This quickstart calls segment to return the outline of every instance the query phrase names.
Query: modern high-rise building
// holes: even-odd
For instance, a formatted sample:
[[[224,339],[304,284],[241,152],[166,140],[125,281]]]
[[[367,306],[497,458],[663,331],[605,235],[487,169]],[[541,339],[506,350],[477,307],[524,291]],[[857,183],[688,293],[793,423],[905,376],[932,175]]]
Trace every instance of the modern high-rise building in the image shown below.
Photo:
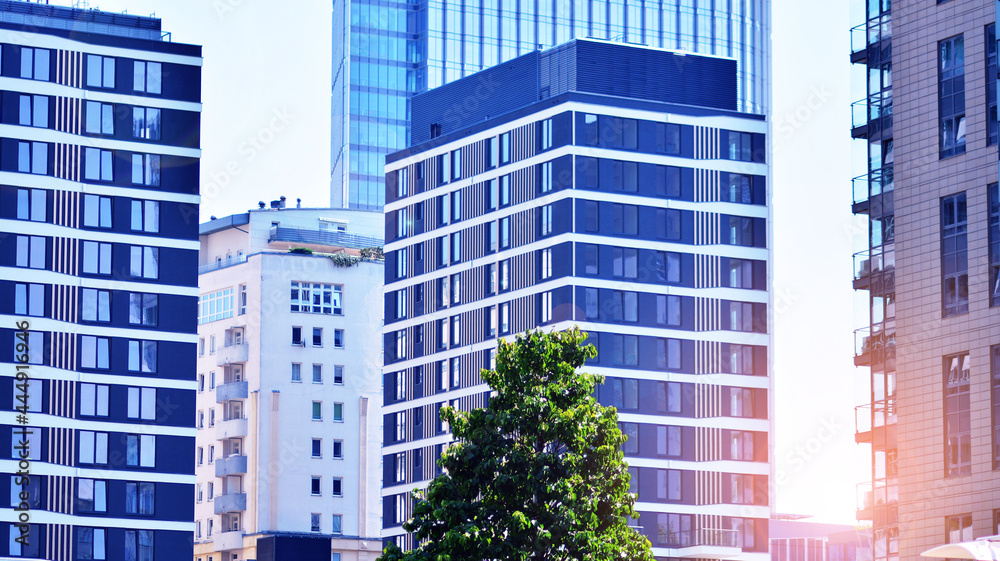
[[[201,46],[169,43],[158,19],[3,0],[0,4],[0,231],[1,396],[0,493],[5,499],[0,511],[0,557],[60,560],[95,559],[138,561],[189,558],[192,551],[195,429],[194,418],[201,87]]]
[[[344,209],[285,208],[284,197],[270,207],[212,220],[201,226],[198,327],[197,424],[194,561],[228,561],[331,558],[335,561],[372,561],[380,554],[380,341],[382,260],[362,249],[382,247],[382,214]]]
[[[762,561],[768,558],[770,411],[769,202],[766,154],[768,124],[763,116],[739,112],[736,61],[579,38],[561,47],[531,53],[413,98],[412,148],[389,155],[386,172],[386,216],[383,537],[409,549],[414,544],[400,526],[411,514],[410,490],[422,488],[437,474],[436,460],[451,440],[438,411],[449,404],[466,410],[483,405],[491,390],[481,381],[480,369],[492,367],[497,340],[531,329],[560,330],[580,325],[600,353],[585,368],[606,377],[598,399],[618,409],[640,519],[634,523],[651,541],[656,558],[722,558]],[[451,112],[465,103],[466,113]]]
[[[872,479],[860,493],[859,518],[872,521],[875,561],[912,559],[931,547],[998,533],[1000,480],[1000,249],[997,149],[997,50],[994,3],[980,0],[953,0],[925,3],[868,0],[865,21],[854,28],[851,62],[866,66],[867,98],[857,102],[851,137],[865,144],[867,172],[854,180],[853,211],[869,223],[865,249],[855,256],[854,285],[869,301],[863,327],[857,332],[855,364],[870,370],[870,399],[858,408],[856,441],[871,447]]]
[[[550,48],[576,38],[592,38],[734,58],[738,63],[737,110],[760,114],[768,112],[770,73],[769,43],[770,29],[770,0],[521,0],[467,0],[463,2],[421,0],[405,4],[377,5],[356,0],[333,3],[332,134],[331,207],[381,209],[384,203],[383,170],[386,155],[408,146],[412,96],[533,51]]]

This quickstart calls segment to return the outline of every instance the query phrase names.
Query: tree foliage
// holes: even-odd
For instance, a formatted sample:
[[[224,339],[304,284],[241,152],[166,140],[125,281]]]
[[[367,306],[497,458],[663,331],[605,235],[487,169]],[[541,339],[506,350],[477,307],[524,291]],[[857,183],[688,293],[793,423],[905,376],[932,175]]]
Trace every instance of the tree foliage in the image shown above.
[[[439,462],[444,470],[417,499],[411,519],[403,527],[413,534],[418,547],[405,553],[390,543],[379,561],[475,561],[496,560],[653,561],[649,540],[627,526],[627,517],[636,517],[621,445],[626,439],[618,427],[616,409],[599,405],[592,394],[603,377],[576,371],[597,352],[593,346],[583,346],[586,335],[577,330],[547,333],[535,331],[518,336],[514,343],[500,342],[495,371],[483,370],[482,377],[494,391],[487,407],[466,413],[447,407],[441,412],[457,442],[446,450]]]

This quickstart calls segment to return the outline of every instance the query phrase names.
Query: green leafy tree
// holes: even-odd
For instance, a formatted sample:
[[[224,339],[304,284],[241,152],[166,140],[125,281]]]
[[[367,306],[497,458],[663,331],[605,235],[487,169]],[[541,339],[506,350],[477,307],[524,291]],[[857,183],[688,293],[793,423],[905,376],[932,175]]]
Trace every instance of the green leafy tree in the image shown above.
[[[495,392],[486,408],[465,412],[446,407],[441,412],[457,441],[443,455],[439,464],[445,469],[418,498],[412,517],[404,526],[421,546],[406,552],[390,543],[380,561],[475,561],[496,560],[653,561],[649,540],[628,526],[627,517],[637,517],[621,446],[626,439],[618,427],[616,409],[601,406],[592,395],[603,377],[576,371],[597,352],[593,346],[582,346],[587,335],[575,329],[563,332],[546,333],[535,331],[518,336],[514,343],[500,342],[495,371],[482,370],[482,377]]]

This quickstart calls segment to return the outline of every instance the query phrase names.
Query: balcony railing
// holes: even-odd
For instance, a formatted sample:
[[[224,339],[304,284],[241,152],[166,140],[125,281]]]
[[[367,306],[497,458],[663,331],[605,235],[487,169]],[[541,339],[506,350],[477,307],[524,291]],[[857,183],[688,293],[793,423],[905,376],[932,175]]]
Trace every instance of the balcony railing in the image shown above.
[[[248,381],[244,380],[242,381],[229,382],[216,387],[216,399],[217,403],[223,403],[227,401],[234,400],[247,399],[248,395]]]
[[[243,539],[244,535],[242,531],[225,531],[217,534],[214,538],[214,546],[217,551],[224,551],[242,549],[243,547]]]
[[[351,248],[360,249],[365,248],[380,247],[384,246],[384,240],[380,238],[340,232],[315,229],[272,227],[269,234],[269,243],[277,241],[292,242]]]
[[[891,166],[880,170],[874,170],[869,174],[858,176],[852,179],[853,203],[855,205],[866,202],[872,197],[894,190],[894,176],[893,169]]]
[[[855,364],[859,366],[864,365],[870,365],[874,362],[883,362],[895,357],[895,332],[879,332],[872,334],[870,326],[855,330]]]
[[[215,477],[224,477],[229,475],[242,474],[247,474],[247,456],[243,455],[233,455],[228,457],[216,459],[214,463],[215,467]]]
[[[246,501],[247,497],[245,493],[225,493],[214,498],[214,514],[222,514],[232,512],[246,511]]]
[[[249,355],[249,347],[247,343],[227,345],[219,348],[216,353],[218,366],[225,366],[234,363],[244,363],[248,361]]]
[[[224,420],[216,424],[216,440],[222,440],[233,438],[238,438],[247,436],[247,418],[239,418],[241,419]]]

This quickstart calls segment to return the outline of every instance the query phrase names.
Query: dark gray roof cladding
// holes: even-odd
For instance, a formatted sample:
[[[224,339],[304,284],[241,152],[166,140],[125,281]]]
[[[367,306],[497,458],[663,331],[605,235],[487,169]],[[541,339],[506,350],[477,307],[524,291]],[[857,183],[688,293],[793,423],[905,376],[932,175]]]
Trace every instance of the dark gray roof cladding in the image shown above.
[[[610,42],[578,39],[546,51],[536,51],[416,96],[412,100],[410,144],[416,145],[430,139],[432,124],[439,128],[443,135],[569,91],[583,92],[733,111],[737,109],[737,62],[731,59],[683,53]]]
[[[200,236],[209,234],[242,225],[249,224],[249,213],[244,213],[240,214],[236,214],[208,221],[199,225],[199,234]]]

